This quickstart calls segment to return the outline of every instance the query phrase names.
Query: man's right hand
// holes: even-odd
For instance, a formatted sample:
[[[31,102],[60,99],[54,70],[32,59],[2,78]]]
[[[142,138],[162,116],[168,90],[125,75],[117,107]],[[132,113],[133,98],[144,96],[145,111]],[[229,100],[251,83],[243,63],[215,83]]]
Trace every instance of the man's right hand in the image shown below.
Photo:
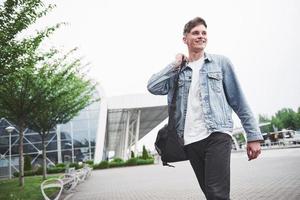
[[[175,56],[175,61],[174,62],[175,68],[180,69],[178,68],[182,65],[181,64],[184,60],[187,61],[188,59],[184,54],[180,53]]]

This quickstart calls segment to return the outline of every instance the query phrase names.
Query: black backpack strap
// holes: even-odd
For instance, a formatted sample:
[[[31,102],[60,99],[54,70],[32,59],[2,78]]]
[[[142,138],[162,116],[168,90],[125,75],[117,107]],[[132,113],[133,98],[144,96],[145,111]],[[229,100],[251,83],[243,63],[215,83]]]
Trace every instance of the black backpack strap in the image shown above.
[[[176,75],[175,74],[174,83],[174,92],[172,98],[171,103],[168,107],[168,114],[169,118],[168,121],[168,125],[169,129],[171,129],[175,127],[175,120],[176,102],[176,98],[178,90],[178,83],[179,75],[182,69],[185,65],[186,64],[186,60],[184,60],[184,55],[182,58],[182,61],[179,69]]]
[[[163,166],[166,166],[175,168],[175,166],[171,165],[166,162],[163,162]]]

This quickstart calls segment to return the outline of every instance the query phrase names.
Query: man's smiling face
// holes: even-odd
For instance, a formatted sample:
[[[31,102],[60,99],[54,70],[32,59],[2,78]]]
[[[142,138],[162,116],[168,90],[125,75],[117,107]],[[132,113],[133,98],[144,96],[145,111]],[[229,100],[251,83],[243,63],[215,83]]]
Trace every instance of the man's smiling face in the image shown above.
[[[186,34],[183,38],[184,43],[186,44],[191,51],[196,52],[203,51],[205,48],[207,44],[207,30],[205,26],[201,24],[200,24],[192,28],[190,32]]]

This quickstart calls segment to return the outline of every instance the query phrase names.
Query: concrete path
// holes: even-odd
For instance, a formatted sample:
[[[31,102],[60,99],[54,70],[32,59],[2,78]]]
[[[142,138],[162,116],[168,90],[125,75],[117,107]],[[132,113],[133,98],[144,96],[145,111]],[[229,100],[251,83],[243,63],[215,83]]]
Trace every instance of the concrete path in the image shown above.
[[[76,192],[70,195],[68,199],[77,200],[201,200],[205,198],[201,191],[193,172],[188,162],[175,163],[176,168],[163,167],[159,164],[148,166],[129,167],[103,170],[95,170],[90,178],[76,188]],[[300,200],[300,148],[293,148],[289,149],[267,150],[263,151],[259,160],[247,161],[246,152],[232,153],[231,182],[231,198],[234,200]]]

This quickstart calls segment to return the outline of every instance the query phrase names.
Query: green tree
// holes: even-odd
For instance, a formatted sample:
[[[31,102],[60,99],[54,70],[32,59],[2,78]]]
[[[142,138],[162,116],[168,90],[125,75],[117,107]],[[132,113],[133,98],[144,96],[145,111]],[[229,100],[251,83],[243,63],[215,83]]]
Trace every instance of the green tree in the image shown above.
[[[38,19],[47,14],[55,6],[51,5],[45,6],[41,0],[6,0],[0,7],[0,26],[1,28],[0,35],[0,86],[7,81],[7,77],[12,73],[16,72],[17,70],[26,66],[30,61],[35,62],[35,60],[43,59],[43,57],[36,57],[34,52],[36,52],[42,41],[52,33],[60,24],[54,25],[56,26],[46,28],[46,29],[41,31],[37,31],[34,35],[27,37],[20,38],[19,35],[31,25],[35,23]]]
[[[143,145],[142,158],[144,159],[148,159],[149,158],[148,151],[146,149],[145,145]]]
[[[35,112],[30,114],[30,121],[28,121],[28,127],[40,134],[42,142],[43,168],[43,179],[46,179],[46,150],[45,139],[51,130],[55,128],[57,124],[61,124],[66,123],[74,117],[83,109],[98,99],[93,98],[95,91],[95,85],[90,80],[86,79],[80,71],[81,63],[79,59],[75,59],[74,61],[70,61],[67,59],[70,54],[68,54],[61,59],[52,61],[48,61],[42,65],[42,67],[38,69],[35,77],[33,86],[36,91],[42,91],[39,97],[35,103]]]
[[[29,114],[34,111],[34,104],[35,98],[39,96],[39,91],[34,91],[30,89],[35,71],[35,67],[40,62],[47,59],[53,55],[51,51],[43,53],[39,51],[40,43],[46,38],[50,36],[61,24],[46,28],[42,31],[38,31],[33,35],[26,37],[21,37],[20,34],[24,31],[38,19],[47,14],[53,7],[52,5],[46,6],[43,4],[42,0],[6,0],[0,7],[0,25],[1,29],[0,36],[0,105],[0,115],[6,118],[18,126],[19,132],[19,185],[24,187],[24,168],[23,145],[23,137],[26,124],[29,120]]]
[[[271,124],[278,128],[279,130],[286,129],[292,129],[294,130],[298,128],[297,124],[300,122],[297,122],[297,113],[291,109],[289,108],[284,108],[276,112],[275,116],[272,117]]]
[[[296,129],[300,129],[300,108],[299,106],[297,111],[296,118]]]

